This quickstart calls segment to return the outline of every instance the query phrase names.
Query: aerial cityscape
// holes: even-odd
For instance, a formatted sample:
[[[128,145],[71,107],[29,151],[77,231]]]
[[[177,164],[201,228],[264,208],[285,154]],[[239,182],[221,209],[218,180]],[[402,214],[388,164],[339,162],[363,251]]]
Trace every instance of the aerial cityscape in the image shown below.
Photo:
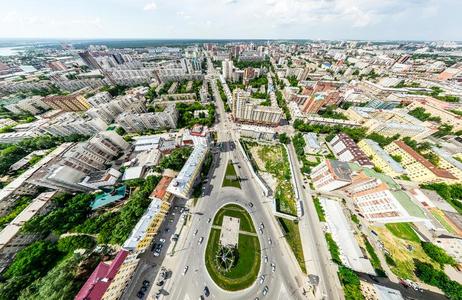
[[[412,299],[462,299],[462,44],[460,11],[462,4],[457,1],[372,1],[356,0],[308,1],[288,0],[245,3],[237,0],[207,2],[203,0],[159,2],[96,0],[92,12],[90,1],[67,4],[50,0],[34,3],[22,0],[1,4],[4,15],[0,21],[0,300],[21,299],[129,300],[134,299],[196,300],[322,299],[387,300]],[[66,19],[60,15],[63,9],[75,14]],[[114,21],[126,14],[125,24]]]

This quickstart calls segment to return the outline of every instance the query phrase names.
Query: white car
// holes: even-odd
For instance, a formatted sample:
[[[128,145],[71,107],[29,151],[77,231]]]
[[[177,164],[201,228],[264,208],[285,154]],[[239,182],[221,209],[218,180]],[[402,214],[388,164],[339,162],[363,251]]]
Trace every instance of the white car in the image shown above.
[[[271,246],[272,242],[271,238],[268,238],[268,242]]]
[[[166,240],[162,238],[158,241],[163,244],[167,241]]]
[[[264,262],[267,263],[268,263],[268,256],[265,256],[264,258]]]
[[[263,283],[265,279],[265,275],[261,275],[260,278],[259,283],[262,284],[263,284]]]
[[[262,293],[264,296],[267,294],[269,289],[268,286],[265,286]]]
[[[272,263],[271,265],[272,269],[272,272],[275,272],[275,264]]]
[[[211,221],[211,218],[208,218],[207,224],[208,223],[212,222]]]
[[[198,232],[197,228],[193,234],[193,236],[196,236]]]
[[[185,267],[182,274],[184,276],[187,272],[189,268],[189,266],[185,266]]]
[[[201,237],[198,242],[199,245],[202,244],[204,238],[202,237]]]

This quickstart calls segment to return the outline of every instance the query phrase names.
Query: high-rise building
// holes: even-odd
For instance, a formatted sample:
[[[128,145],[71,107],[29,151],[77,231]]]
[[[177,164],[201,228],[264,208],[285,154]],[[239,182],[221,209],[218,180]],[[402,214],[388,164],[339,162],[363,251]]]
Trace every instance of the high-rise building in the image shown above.
[[[222,61],[222,74],[225,79],[226,80],[230,80],[232,79],[233,69],[233,61],[228,59],[224,59],[226,60]]]
[[[97,61],[92,55],[89,51],[83,51],[85,52],[80,52],[79,55],[85,64],[92,69],[100,69],[100,66]]]

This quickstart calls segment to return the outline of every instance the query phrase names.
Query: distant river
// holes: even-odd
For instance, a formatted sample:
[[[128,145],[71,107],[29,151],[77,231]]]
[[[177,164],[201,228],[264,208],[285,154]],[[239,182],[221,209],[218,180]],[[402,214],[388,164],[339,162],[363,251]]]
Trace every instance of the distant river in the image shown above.
[[[23,48],[21,47],[0,47],[0,56],[10,56],[18,54],[19,52],[23,50]]]

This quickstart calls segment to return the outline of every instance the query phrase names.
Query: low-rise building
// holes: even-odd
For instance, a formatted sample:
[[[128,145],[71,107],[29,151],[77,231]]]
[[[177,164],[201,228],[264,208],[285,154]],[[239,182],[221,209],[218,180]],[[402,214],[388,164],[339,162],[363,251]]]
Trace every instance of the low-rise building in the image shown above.
[[[405,174],[406,172],[402,166],[397,162],[382,148],[380,146],[377,142],[367,139],[362,139],[358,144],[361,150],[368,156],[372,158],[374,165],[386,174],[392,177],[398,177]]]
[[[412,222],[425,222],[427,219],[422,209],[416,204],[412,200],[409,195],[402,190],[400,185],[395,182],[391,177],[367,168],[362,168],[353,163],[349,165],[355,172],[352,178],[351,184],[343,188],[351,197],[355,206],[357,206],[366,219],[372,222],[387,223]]]
[[[180,198],[188,199],[198,176],[200,173],[202,165],[208,153],[209,149],[208,145],[205,143],[196,143],[192,152],[190,156],[181,170],[177,176],[169,185],[167,191]]]
[[[48,212],[52,203],[51,199],[57,192],[46,192],[39,195],[22,211],[0,232],[0,271],[3,271],[10,263],[18,252],[36,240],[40,238],[39,234],[20,231],[24,224],[35,216],[42,215]]]
[[[351,183],[352,179],[352,171],[348,164],[348,163],[340,161],[334,160],[326,160],[312,169],[311,174],[312,181],[314,186],[316,190],[327,192],[335,190],[343,187]]]
[[[84,111],[88,110],[91,106],[87,101],[86,98],[79,94],[70,94],[72,95],[58,96],[48,96],[43,99],[43,101],[45,104],[53,109],[60,109],[64,111]]]
[[[276,132],[272,128],[263,126],[259,126],[247,124],[244,124],[239,127],[239,132],[241,137],[246,137],[258,140],[271,141],[275,140],[276,136]]]
[[[401,157],[401,162],[399,163],[403,166],[411,180],[420,183],[445,182],[452,182],[457,181],[457,178],[448,171],[440,168],[434,165],[410,147],[403,141],[399,140],[400,141],[395,141],[388,145],[384,148],[389,154]]]
[[[373,168],[374,164],[370,161],[368,157],[349,136],[343,133],[338,133],[330,142],[330,146],[335,155],[340,161],[349,162],[356,162],[360,165],[364,167]]]
[[[462,264],[462,238],[458,237],[443,235],[440,236],[436,238],[435,239],[435,244],[440,247],[444,249],[448,255],[452,256],[456,261],[458,264]]]

